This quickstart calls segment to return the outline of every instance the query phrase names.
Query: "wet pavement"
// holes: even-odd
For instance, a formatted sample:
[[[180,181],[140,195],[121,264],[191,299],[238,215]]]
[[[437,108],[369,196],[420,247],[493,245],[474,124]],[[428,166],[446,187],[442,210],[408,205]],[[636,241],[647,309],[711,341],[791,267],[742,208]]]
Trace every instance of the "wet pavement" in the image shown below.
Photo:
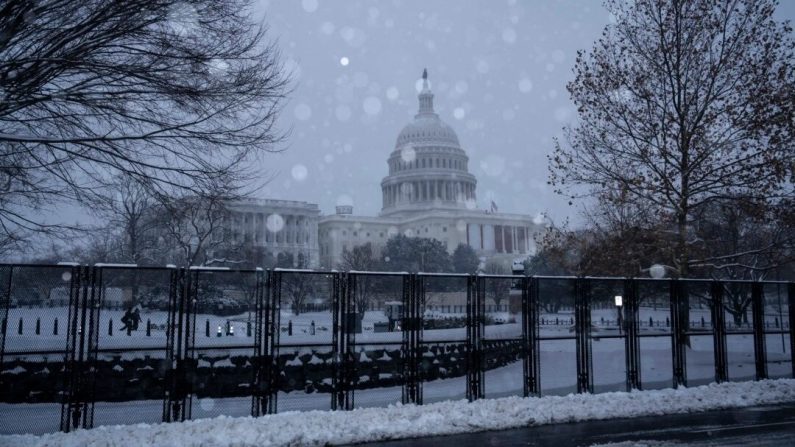
[[[378,447],[448,446],[463,447],[510,446],[588,446],[619,443],[621,447],[631,446],[638,441],[652,441],[651,446],[679,445],[698,446],[761,446],[766,447],[795,446],[795,403],[755,407],[688,414],[670,415],[546,425],[506,430],[369,443],[360,445]]]

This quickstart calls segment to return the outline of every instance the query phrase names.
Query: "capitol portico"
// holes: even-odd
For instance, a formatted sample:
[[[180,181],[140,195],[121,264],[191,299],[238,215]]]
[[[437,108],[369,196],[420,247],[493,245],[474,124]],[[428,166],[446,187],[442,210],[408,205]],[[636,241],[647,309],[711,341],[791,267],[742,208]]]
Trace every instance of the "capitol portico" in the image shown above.
[[[387,159],[388,173],[381,183],[383,205],[379,216],[356,216],[351,206],[339,206],[335,215],[321,217],[319,224],[319,250],[321,267],[337,268],[344,251],[369,242],[377,249],[384,246],[389,237],[399,234],[436,239],[444,243],[451,253],[459,243],[469,244],[482,257],[497,257],[510,259],[529,256],[534,250],[533,236],[540,228],[529,215],[497,213],[493,206],[489,211],[477,209],[476,192],[477,179],[468,171],[469,157],[460,145],[457,133],[434,112],[434,97],[424,71],[422,89],[419,94],[419,109],[413,120],[404,127],[398,135],[394,149]]]

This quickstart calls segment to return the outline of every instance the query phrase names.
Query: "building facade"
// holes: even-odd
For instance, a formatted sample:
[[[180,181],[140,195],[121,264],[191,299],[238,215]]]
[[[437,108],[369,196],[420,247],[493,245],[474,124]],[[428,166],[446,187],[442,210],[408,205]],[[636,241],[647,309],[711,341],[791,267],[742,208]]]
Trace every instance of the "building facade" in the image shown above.
[[[454,130],[435,113],[433,102],[434,97],[424,71],[422,89],[419,95],[419,109],[413,120],[402,129],[387,160],[388,174],[381,183],[383,205],[379,216],[356,216],[350,206],[337,207],[336,214],[319,218],[319,242],[320,266],[335,269],[341,261],[343,252],[369,242],[377,249],[383,247],[389,238],[398,234],[436,239],[444,243],[451,253],[459,243],[469,244],[483,258],[504,258],[508,260],[530,255],[535,251],[533,235],[540,229],[529,215],[500,213],[476,209],[476,177],[468,171],[469,159]]]
[[[320,211],[317,204],[298,201],[266,199],[246,199],[230,202],[226,205],[229,211],[228,220],[224,227],[230,230],[235,239],[233,242],[264,251],[275,259],[281,253],[290,253],[296,259],[300,256],[306,257],[310,267],[319,267],[318,236],[318,226]]]

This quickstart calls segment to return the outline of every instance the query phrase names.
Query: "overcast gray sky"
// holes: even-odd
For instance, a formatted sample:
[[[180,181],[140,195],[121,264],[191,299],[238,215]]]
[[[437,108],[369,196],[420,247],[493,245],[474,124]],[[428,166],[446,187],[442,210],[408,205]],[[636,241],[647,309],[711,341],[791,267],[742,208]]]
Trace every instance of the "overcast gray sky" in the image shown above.
[[[575,112],[566,91],[577,49],[589,49],[611,17],[598,0],[435,0],[348,0],[344,1],[302,0],[289,1],[261,0],[259,10],[269,24],[271,38],[277,38],[287,66],[294,74],[294,91],[279,122],[283,129],[293,129],[283,154],[266,157],[264,169],[275,177],[260,196],[317,202],[324,213],[331,213],[337,203],[353,203],[355,214],[375,215],[381,208],[380,180],[388,173],[386,161],[400,129],[413,117],[417,110],[416,83],[427,66],[438,114],[457,131],[461,144],[470,156],[470,169],[478,178],[478,206],[484,208],[494,199],[501,211],[533,214],[547,210],[556,221],[577,212],[547,186],[547,155],[553,148],[553,138],[561,135],[561,128],[575,119]],[[795,1],[786,0],[777,14],[790,20],[795,14]]]

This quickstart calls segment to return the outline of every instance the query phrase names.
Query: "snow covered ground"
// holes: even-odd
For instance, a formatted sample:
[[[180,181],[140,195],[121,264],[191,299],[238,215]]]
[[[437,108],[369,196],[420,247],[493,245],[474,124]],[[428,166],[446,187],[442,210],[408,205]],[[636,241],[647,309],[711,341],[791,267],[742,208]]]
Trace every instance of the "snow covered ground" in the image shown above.
[[[714,384],[697,387],[626,393],[616,392],[593,395],[581,394],[535,398],[513,397],[481,400],[471,403],[461,400],[422,405],[395,405],[384,408],[372,408],[343,412],[314,411],[301,413],[290,412],[256,418],[246,417],[221,417],[181,423],[122,426],[108,426],[69,433],[57,433],[40,436],[24,435],[0,436],[0,445],[24,447],[65,446],[194,446],[270,446],[331,445],[380,440],[503,429],[532,425],[693,412],[795,401],[795,379],[781,379],[753,382]]]

